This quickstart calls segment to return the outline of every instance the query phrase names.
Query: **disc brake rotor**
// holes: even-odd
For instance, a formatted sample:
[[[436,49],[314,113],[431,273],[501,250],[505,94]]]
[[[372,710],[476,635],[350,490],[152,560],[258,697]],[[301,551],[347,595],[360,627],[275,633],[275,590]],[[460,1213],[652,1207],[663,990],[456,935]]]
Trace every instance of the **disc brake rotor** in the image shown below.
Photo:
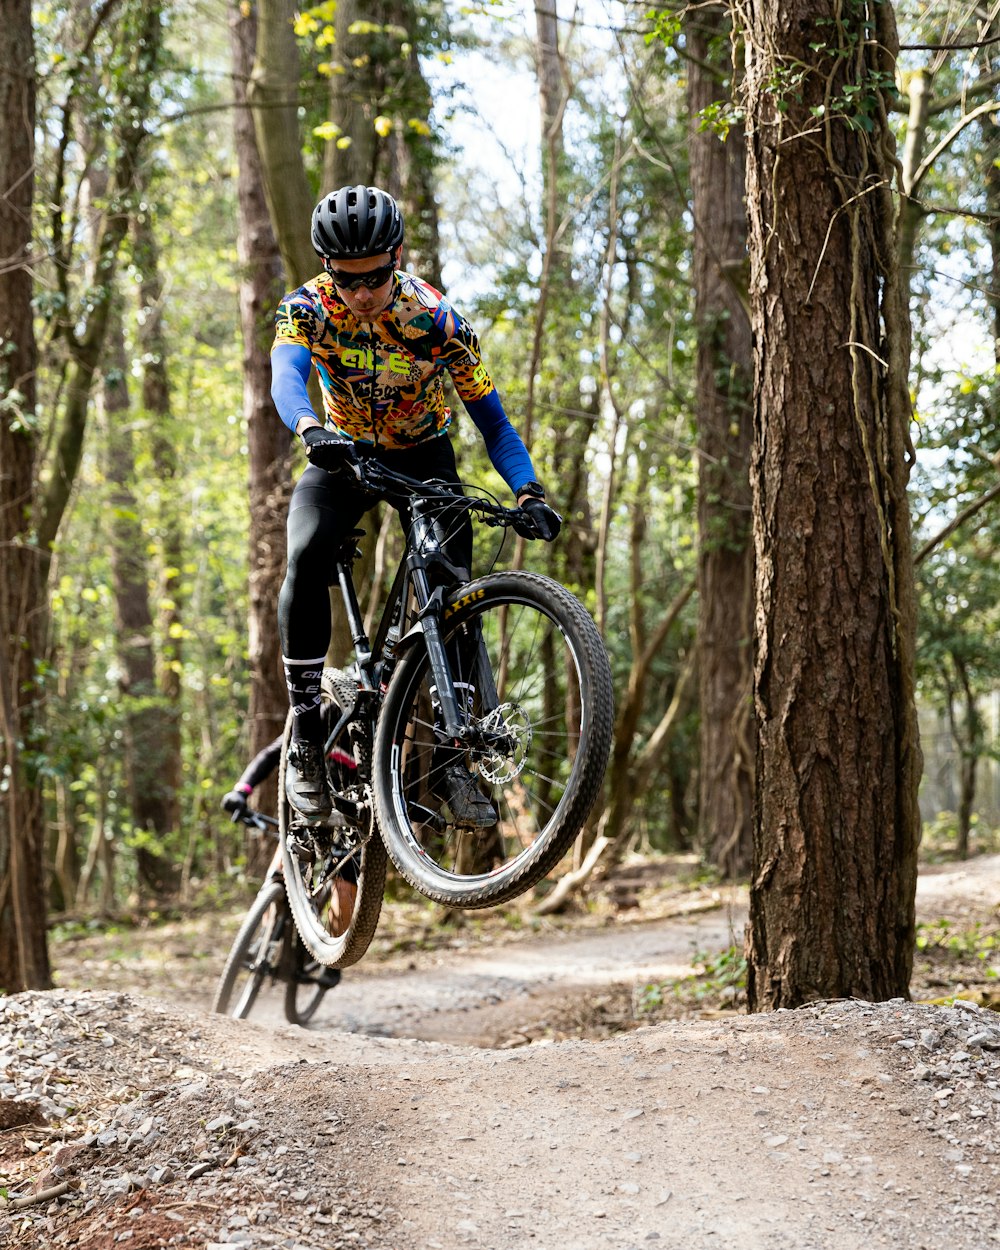
[[[479,724],[485,735],[501,739],[502,743],[487,747],[478,759],[480,775],[493,784],[508,784],[518,777],[524,769],[533,734],[531,722],[518,703],[505,702],[489,713]]]

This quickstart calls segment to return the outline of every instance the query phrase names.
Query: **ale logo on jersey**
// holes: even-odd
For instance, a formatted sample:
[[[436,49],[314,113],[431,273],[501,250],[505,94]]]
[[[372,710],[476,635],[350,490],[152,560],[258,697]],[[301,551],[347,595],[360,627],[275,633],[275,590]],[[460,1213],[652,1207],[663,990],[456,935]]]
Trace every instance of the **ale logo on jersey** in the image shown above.
[[[386,357],[376,356],[370,348],[353,348],[343,350],[340,354],[345,367],[363,369],[369,371],[373,369],[380,370],[389,370],[394,373],[406,376],[410,373],[410,358],[405,354],[398,352],[391,352]]]

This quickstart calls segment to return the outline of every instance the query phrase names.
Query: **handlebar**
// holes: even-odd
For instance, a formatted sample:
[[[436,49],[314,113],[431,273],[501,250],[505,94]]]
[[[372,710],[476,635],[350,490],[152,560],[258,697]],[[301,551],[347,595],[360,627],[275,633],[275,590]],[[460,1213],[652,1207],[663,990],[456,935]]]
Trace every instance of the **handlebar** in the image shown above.
[[[242,823],[259,832],[271,834],[278,826],[278,821],[264,813],[255,810],[248,807],[245,807],[233,813],[232,818],[234,823]]]
[[[419,497],[425,499],[438,499],[450,506],[460,506],[476,516],[484,524],[495,527],[512,528],[523,522],[524,514],[520,508],[506,508],[492,498],[464,493],[466,484],[421,481],[389,469],[371,457],[360,458],[351,466],[361,485],[372,493],[386,499]]]

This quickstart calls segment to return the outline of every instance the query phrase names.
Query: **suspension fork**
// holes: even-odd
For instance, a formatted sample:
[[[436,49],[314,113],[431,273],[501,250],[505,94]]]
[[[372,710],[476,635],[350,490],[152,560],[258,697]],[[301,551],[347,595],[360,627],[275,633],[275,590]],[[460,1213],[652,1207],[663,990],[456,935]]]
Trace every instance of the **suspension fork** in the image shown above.
[[[436,563],[451,568],[443,553],[441,525],[437,520],[424,514],[418,503],[412,504],[409,549],[406,562],[409,569],[418,607],[418,617],[426,648],[442,722],[441,732],[445,738],[466,744],[472,730],[459,708],[451,666],[443,640],[440,624],[444,606],[444,589],[440,586],[431,591],[427,572],[428,566]]]

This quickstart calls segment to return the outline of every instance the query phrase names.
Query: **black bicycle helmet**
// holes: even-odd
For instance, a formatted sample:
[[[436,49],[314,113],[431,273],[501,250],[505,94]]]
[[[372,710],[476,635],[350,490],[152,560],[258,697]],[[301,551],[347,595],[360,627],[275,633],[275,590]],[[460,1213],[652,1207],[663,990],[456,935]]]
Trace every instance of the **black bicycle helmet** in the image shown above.
[[[324,197],[315,207],[312,218],[311,240],[315,250],[321,257],[335,259],[362,258],[392,251],[402,243],[404,231],[402,218],[394,199],[381,189],[360,185],[343,187]]]

